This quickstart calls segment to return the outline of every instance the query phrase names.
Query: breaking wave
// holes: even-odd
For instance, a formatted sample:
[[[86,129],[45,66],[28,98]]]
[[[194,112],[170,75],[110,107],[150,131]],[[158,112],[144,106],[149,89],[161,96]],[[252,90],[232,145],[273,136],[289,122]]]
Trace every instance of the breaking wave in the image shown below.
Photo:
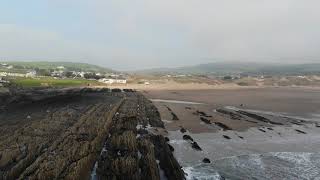
[[[247,179],[264,180],[276,179],[279,180],[297,180],[320,179],[320,153],[288,152],[276,152],[274,153],[256,154],[236,156],[220,159],[215,161],[210,164],[204,164],[202,163],[194,166],[184,167],[184,170],[187,175],[187,179],[191,180],[195,179],[200,180],[218,180],[222,179],[239,180]]]

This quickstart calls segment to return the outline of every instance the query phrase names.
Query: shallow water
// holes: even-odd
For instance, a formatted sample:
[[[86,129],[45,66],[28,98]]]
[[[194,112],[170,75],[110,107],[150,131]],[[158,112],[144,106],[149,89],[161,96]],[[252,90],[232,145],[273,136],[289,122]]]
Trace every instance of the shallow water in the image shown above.
[[[183,134],[178,131],[169,131],[170,144],[175,148],[174,154],[180,164],[184,167],[184,171],[188,174],[187,179],[223,179],[222,177],[229,179],[260,179],[264,180],[269,179],[282,179],[286,180],[305,179],[320,179],[320,129],[311,125],[303,127],[294,125],[291,127],[273,127],[272,131],[270,130],[264,133],[255,128],[251,128],[245,132],[224,131],[220,131],[216,133],[207,133],[193,134],[189,132],[184,134],[188,134],[199,144],[203,151],[194,151],[188,142],[182,139]],[[204,157],[211,159],[211,164],[205,164],[201,162]],[[294,129],[301,129],[308,134],[300,134],[295,132]],[[227,135],[233,139],[228,140],[222,136]],[[238,135],[245,137],[241,140]]]
[[[222,179],[222,177],[233,180],[254,179],[268,180],[273,179],[293,180],[314,179],[320,179],[320,153],[291,152],[270,152],[272,153],[246,155],[236,156],[226,158],[214,161],[210,164],[206,164],[202,163],[194,166],[185,167],[184,170],[188,174],[187,179]]]
[[[225,106],[226,109],[235,110],[240,110],[247,111],[249,112],[262,114],[274,116],[285,117],[297,119],[313,121],[320,121],[320,114],[311,113],[309,114],[305,114],[302,118],[302,116],[291,115],[293,114],[282,112],[275,112],[265,111],[253,109],[248,109],[240,108],[232,106]],[[213,111],[215,111],[214,109]]]
[[[160,99],[150,99],[151,101],[156,102],[164,102],[169,103],[184,104],[188,104],[199,105],[204,103],[195,102],[187,101],[170,100]]]

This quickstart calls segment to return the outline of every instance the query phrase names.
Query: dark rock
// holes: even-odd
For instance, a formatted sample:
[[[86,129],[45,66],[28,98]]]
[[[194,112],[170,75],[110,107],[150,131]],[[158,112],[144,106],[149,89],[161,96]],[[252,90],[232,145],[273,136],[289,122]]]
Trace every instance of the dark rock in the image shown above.
[[[178,116],[173,112],[171,112],[172,116],[172,120],[179,120]]]
[[[226,139],[231,139],[229,136],[225,135],[222,136]]]
[[[174,147],[169,144],[168,145],[171,152],[174,152]]]
[[[180,130],[181,133],[185,133],[186,131],[186,129],[182,127]]]
[[[242,116],[232,111],[224,109],[216,109],[217,112],[230,116],[230,118],[235,120],[239,120],[243,117]]]
[[[201,161],[204,163],[211,163],[210,159],[206,158],[205,158]]]
[[[166,106],[166,107],[168,110],[168,111],[172,112],[172,109],[170,107]]]
[[[166,142],[169,142],[171,140],[167,137],[165,137]]]
[[[197,142],[192,142],[192,148],[199,151],[202,151],[201,147],[199,146]]]
[[[136,92],[132,89],[123,89],[124,92]]]
[[[254,119],[260,121],[267,123],[273,124],[276,125],[284,125],[283,123],[272,121],[262,116],[252,113],[245,111],[240,110],[236,112],[240,112],[239,113]]]
[[[166,145],[167,144],[165,141],[164,137],[160,135],[156,135],[158,136],[152,136],[151,138],[153,143],[155,147],[154,149],[155,151],[155,155],[160,162],[159,163],[160,167],[164,170],[166,177],[169,180],[173,180],[177,179],[180,180],[185,179],[183,170],[173,155],[171,149],[170,151],[170,146]],[[146,179],[151,179],[150,177],[146,177]]]
[[[220,122],[214,122],[214,124],[220,127],[220,129],[221,127],[223,131],[231,130],[233,129],[224,124]]]
[[[200,117],[200,120],[207,124],[211,124],[210,120],[207,119],[203,117]]]
[[[262,129],[259,128],[258,130],[265,133],[266,131]]]
[[[308,134],[306,132],[296,129],[294,130],[297,131],[299,133],[304,134]]]
[[[149,132],[145,129],[141,128],[137,130],[137,133],[141,135],[149,134],[147,133]]]
[[[243,139],[245,138],[241,136],[237,136],[241,139]]]
[[[111,89],[111,92],[122,92],[122,90],[118,88],[114,88],[116,89]]]
[[[185,140],[189,140],[193,142],[194,141],[192,137],[189,135],[183,135],[183,139]]]
[[[204,117],[213,117],[211,115],[207,115],[205,112],[197,110],[195,114],[197,114]]]
[[[270,127],[266,128],[269,130],[273,130],[274,129]]]

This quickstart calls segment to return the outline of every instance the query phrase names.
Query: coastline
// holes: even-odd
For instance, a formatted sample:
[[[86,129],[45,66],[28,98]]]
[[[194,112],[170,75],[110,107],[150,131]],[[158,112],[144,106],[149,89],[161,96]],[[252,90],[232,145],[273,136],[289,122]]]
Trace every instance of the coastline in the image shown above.
[[[260,87],[248,88],[249,87],[212,89],[146,90],[141,91],[157,106],[168,133],[169,143],[175,148],[174,155],[185,171],[187,179],[197,178],[202,179],[250,179],[254,178],[265,179],[306,179],[315,178],[320,172],[319,154],[320,144],[319,111],[316,107],[320,105],[320,93],[317,88],[309,87]],[[200,148],[194,148],[193,143],[197,144]]]

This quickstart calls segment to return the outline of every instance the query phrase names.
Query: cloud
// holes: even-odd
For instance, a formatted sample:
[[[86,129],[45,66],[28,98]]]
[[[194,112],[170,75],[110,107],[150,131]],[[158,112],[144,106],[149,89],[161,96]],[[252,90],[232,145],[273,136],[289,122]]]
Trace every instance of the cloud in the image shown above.
[[[311,57],[313,59],[320,56],[318,49],[320,42],[320,11],[316,8],[320,6],[320,2],[313,0],[309,1],[289,0],[278,1],[274,0],[263,1],[245,0],[238,1],[234,0],[223,1],[217,0],[204,0],[200,1],[190,0],[167,0],[157,1],[143,0],[141,1],[112,1],[112,3],[100,3],[96,10],[102,11],[108,8],[117,9],[121,13],[114,17],[117,23],[123,25],[120,27],[126,27],[128,36],[141,38],[141,41],[148,39],[145,43],[146,46],[150,45],[155,50],[161,50],[155,52],[154,56],[160,56],[165,53],[170,57],[176,51],[177,56],[199,58],[203,57],[229,59],[252,59],[250,60],[261,59],[298,58],[307,60]],[[176,40],[174,45],[171,44],[176,35]],[[167,52],[160,52],[165,49]]]
[[[63,58],[67,59],[82,58],[86,55],[81,46],[75,43],[66,40],[61,36],[57,33],[43,30],[35,29],[8,24],[0,24],[0,53],[3,58],[7,58],[20,60],[22,59],[27,60],[31,60],[35,59],[40,60],[49,60]]]
[[[44,26],[50,31],[40,30],[35,26],[6,25],[0,25],[0,52],[3,57],[18,57],[28,59],[36,58],[41,59],[56,59],[63,58],[94,62],[96,64],[123,69],[144,67],[171,66],[176,66],[202,63],[211,59],[219,60],[260,61],[275,61],[282,58],[287,62],[306,62],[311,60],[319,62],[320,52],[318,48],[320,44],[320,15],[319,9],[320,1],[314,0],[303,1],[299,0],[240,0],[203,0],[199,1],[193,0],[143,0],[133,1],[125,0],[121,1],[115,0],[106,1],[102,0],[71,0],[65,1],[60,0],[56,1],[50,1],[49,6],[53,8],[68,9],[72,12],[78,9],[77,15],[84,15],[74,22],[84,29],[72,29],[72,23],[68,26],[62,26],[54,29]],[[72,39],[66,32],[73,30]]]

